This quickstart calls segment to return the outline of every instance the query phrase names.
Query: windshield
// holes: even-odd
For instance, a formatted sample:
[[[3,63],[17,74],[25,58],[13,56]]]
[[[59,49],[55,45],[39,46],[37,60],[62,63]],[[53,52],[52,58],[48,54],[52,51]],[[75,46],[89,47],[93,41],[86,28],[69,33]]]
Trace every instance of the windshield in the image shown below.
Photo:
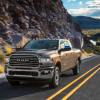
[[[27,44],[25,45],[24,49],[48,49],[46,50],[50,49],[53,49],[54,50],[58,49],[59,41],[60,40],[33,40],[31,41]]]

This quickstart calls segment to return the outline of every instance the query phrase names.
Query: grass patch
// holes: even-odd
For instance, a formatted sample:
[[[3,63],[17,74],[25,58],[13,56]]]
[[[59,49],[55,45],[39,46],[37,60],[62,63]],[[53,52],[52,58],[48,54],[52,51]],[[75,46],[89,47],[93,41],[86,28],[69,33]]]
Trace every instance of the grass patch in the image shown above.
[[[100,29],[83,29],[82,32],[86,35],[91,35],[89,36],[94,35],[97,33],[100,33]]]

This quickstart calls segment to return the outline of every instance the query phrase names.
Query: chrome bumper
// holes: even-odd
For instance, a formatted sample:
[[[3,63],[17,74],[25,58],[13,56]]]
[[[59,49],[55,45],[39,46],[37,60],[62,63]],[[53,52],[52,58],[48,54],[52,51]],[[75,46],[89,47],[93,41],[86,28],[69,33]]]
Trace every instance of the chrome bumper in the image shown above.
[[[25,70],[27,69],[14,69],[7,67],[6,68],[6,72],[5,70],[6,74],[6,78],[7,77],[15,78],[13,77],[20,78],[28,78],[32,79],[30,78],[41,79],[51,79],[53,77],[54,71],[54,67],[51,67],[43,69],[31,69],[31,70],[29,69]]]

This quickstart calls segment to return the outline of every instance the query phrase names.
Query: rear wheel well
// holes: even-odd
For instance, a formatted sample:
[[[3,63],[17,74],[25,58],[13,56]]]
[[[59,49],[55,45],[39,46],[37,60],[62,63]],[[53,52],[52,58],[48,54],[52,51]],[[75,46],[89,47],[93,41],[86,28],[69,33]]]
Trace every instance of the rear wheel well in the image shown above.
[[[57,62],[56,65],[59,69],[61,73],[61,63],[59,62]]]

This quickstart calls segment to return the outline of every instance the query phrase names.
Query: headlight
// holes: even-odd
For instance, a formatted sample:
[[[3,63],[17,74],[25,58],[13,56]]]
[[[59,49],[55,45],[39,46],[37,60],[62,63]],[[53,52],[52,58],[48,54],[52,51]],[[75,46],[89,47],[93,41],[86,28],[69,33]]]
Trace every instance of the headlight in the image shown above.
[[[6,58],[6,63],[9,63],[9,58]]]
[[[45,63],[52,62],[50,58],[40,58],[40,63]]]

